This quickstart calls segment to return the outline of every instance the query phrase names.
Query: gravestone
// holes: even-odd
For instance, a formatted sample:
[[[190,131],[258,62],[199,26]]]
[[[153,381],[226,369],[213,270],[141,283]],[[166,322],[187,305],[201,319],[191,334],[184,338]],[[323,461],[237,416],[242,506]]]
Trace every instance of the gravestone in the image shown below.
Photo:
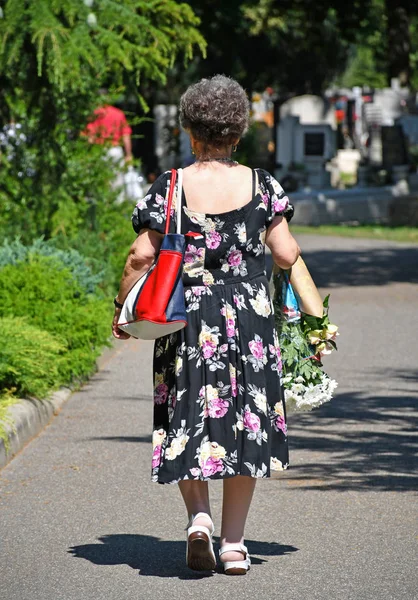
[[[395,125],[391,126],[381,126],[382,150],[382,164],[386,169],[390,169],[396,165],[406,165],[408,161],[407,151],[405,139],[401,125]]]
[[[308,124],[301,124],[299,117],[290,115],[281,119],[278,129],[277,152],[276,156],[277,162],[281,164],[284,171],[276,174],[280,177],[291,170],[303,168],[305,172],[305,181],[308,186],[317,188],[328,187],[330,183],[330,174],[325,168],[325,164],[335,156],[336,150],[336,133],[328,123]]]
[[[280,108],[280,119],[291,116],[298,117],[301,124],[327,124],[336,130],[336,124],[335,111],[329,101],[319,96],[311,95],[307,94],[291,98],[282,104]]]

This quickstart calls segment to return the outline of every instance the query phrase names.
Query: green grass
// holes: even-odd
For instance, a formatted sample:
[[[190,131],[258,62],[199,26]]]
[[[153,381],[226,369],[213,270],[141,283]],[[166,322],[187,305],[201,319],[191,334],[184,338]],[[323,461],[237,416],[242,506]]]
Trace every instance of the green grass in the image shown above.
[[[374,239],[394,241],[408,243],[418,243],[418,227],[391,227],[383,225],[358,225],[354,226],[342,225],[331,225],[311,226],[291,225],[291,231],[295,234],[311,234],[327,236],[333,236]]]

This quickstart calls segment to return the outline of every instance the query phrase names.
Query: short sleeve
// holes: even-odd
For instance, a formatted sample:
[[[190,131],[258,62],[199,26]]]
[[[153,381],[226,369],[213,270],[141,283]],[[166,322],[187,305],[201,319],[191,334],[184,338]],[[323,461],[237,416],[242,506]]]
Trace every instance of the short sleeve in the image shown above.
[[[282,187],[278,181],[269,173],[265,170],[259,169],[259,184],[262,195],[263,201],[266,207],[266,226],[269,227],[275,215],[284,215],[285,212],[289,205],[289,200]]]
[[[150,229],[163,234],[165,229],[165,225],[166,215],[165,217],[167,190],[170,179],[170,172],[165,172],[156,179],[145,197],[138,201],[132,215],[132,224],[136,233],[139,233],[141,229]]]

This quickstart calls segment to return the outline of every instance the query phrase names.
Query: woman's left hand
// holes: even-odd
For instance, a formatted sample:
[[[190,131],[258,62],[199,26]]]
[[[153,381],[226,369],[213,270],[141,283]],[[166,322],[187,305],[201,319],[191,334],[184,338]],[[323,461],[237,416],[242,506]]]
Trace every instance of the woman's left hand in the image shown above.
[[[125,340],[129,339],[131,336],[126,332],[122,330],[118,327],[118,322],[121,310],[122,309],[116,308],[115,307],[115,311],[112,323],[112,333],[113,335],[116,339]]]

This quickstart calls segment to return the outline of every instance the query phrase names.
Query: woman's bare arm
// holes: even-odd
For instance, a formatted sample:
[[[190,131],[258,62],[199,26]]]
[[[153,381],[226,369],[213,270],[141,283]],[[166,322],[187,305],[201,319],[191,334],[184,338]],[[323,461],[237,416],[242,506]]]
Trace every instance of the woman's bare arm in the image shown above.
[[[120,283],[119,291],[117,297],[117,301],[122,304],[125,300],[129,292],[134,285],[148,270],[151,267],[160,248],[163,237],[163,235],[151,230],[144,229],[140,231],[138,236],[130,248]],[[128,339],[130,335],[119,329],[117,325],[120,313],[120,309],[115,306],[115,311],[112,326],[112,332],[115,338],[120,339]]]
[[[289,269],[296,261],[301,253],[301,251],[295,239],[290,233],[287,221],[284,217],[277,215],[268,229],[266,237],[266,243],[271,251],[274,262],[283,269]]]

